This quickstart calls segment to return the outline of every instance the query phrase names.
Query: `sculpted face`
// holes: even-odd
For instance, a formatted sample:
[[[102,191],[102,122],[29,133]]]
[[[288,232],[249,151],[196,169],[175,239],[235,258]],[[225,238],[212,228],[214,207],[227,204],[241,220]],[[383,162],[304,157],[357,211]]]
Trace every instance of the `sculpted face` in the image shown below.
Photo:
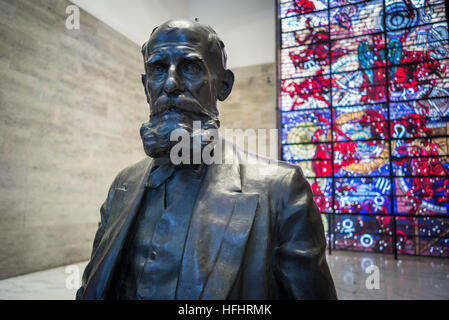
[[[178,128],[191,129],[193,120],[198,120],[208,127],[219,127],[217,104],[217,99],[223,101],[228,96],[232,89],[234,77],[230,70],[225,70],[222,52],[218,38],[214,32],[209,28],[196,22],[181,20],[175,20],[166,23],[157,28],[143,48],[145,71],[142,79],[150,109],[150,121],[142,127],[141,132],[145,149],[148,155],[155,157],[167,154],[169,147],[174,144],[167,141],[171,131]]]

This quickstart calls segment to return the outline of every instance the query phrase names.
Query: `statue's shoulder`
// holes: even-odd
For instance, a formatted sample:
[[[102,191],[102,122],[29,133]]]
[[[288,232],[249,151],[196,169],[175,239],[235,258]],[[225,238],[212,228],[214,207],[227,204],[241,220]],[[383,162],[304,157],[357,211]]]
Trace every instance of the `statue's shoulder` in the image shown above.
[[[245,174],[249,176],[252,175],[254,179],[259,180],[263,177],[267,181],[285,180],[285,177],[292,176],[299,173],[300,176],[303,176],[301,168],[299,166],[275,159],[266,157],[253,153],[241,148],[237,147],[236,149],[239,159],[240,164],[245,170]]]
[[[125,181],[132,180],[141,177],[148,169],[152,161],[152,158],[148,157],[146,157],[138,162],[127,167],[121,170],[118,174],[116,178],[116,180],[118,180],[122,182]]]

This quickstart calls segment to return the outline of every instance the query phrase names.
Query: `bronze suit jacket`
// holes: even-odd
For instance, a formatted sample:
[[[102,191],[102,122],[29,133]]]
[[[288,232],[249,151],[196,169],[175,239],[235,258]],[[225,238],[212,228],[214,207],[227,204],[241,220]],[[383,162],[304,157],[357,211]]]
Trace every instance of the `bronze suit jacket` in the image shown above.
[[[194,206],[192,218],[185,246],[176,295],[178,299],[337,299],[336,294],[325,256],[325,238],[319,210],[313,200],[312,192],[299,167],[269,159],[258,159],[258,164],[245,163],[242,159],[253,159],[254,155],[233,147],[234,164],[209,164]],[[151,166],[152,159],[148,157],[140,162],[121,171],[112,183],[106,200],[101,209],[101,224],[95,237],[91,259],[84,272],[81,288],[77,291],[77,299],[108,299],[115,268],[120,262],[120,253],[139,207]],[[230,148],[225,148],[227,157]]]

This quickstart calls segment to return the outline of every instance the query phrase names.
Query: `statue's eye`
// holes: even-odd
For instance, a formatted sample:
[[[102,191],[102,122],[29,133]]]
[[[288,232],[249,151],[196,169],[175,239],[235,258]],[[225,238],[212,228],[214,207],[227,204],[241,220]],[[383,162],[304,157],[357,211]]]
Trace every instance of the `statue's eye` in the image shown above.
[[[199,65],[195,62],[194,62],[187,61],[183,63],[181,67],[182,72],[188,75],[193,76],[199,75],[201,73],[201,69]]]
[[[151,64],[150,69],[150,73],[155,74],[161,74],[166,72],[167,67],[162,63],[153,63],[155,64]]]

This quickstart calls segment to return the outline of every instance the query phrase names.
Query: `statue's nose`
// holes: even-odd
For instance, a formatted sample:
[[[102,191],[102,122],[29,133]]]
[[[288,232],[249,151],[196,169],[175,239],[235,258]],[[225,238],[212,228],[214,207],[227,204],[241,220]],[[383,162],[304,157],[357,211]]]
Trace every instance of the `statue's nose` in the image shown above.
[[[165,91],[167,95],[176,95],[180,94],[183,90],[183,83],[178,74],[176,70],[175,66],[170,66],[165,83],[164,87],[164,91]]]

